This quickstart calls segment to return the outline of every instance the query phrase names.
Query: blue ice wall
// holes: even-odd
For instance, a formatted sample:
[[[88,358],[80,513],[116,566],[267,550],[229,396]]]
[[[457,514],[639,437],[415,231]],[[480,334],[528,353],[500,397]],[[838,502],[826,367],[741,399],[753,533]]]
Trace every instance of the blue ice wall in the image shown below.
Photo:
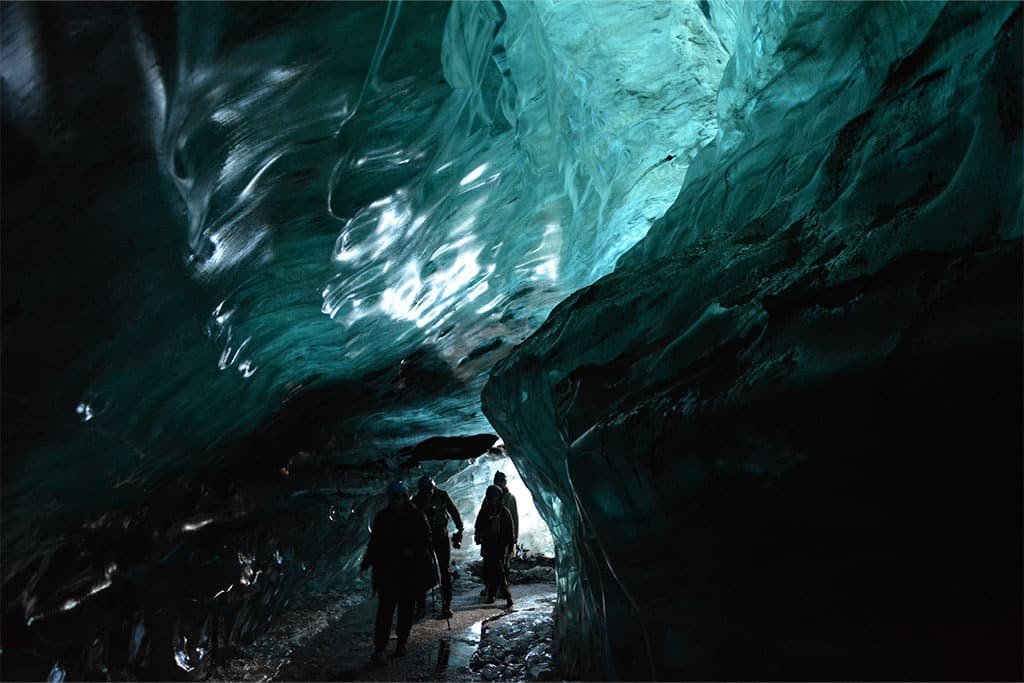
[[[492,364],[535,330],[558,300],[605,274],[670,205],[693,157],[717,132],[715,94],[730,55],[721,17],[694,3],[180,4],[3,6],[3,597],[6,671],[30,679],[61,670],[70,675],[203,676],[214,656],[257,632],[282,607],[352,585],[366,524],[384,480],[419,474],[409,450],[433,437],[468,437],[456,460],[481,454],[472,437],[493,434],[477,398]]]
[[[708,2],[3,5],[2,12],[2,505],[3,667],[8,677],[203,677],[214,659],[260,631],[281,609],[359,587],[355,566],[384,481],[415,478],[439,458],[452,481],[501,434],[552,533],[559,560],[558,647],[568,674],[601,678],[1019,678],[1020,609],[1021,84],[1019,4]]]
[[[496,367],[483,394],[485,411],[531,481],[543,482],[541,500],[561,545],[558,565],[561,594],[557,624],[566,665],[582,676],[713,680],[873,678],[1016,677],[1021,668],[1021,518],[1021,9],[1019,4],[745,3],[726,17],[737,33],[718,96],[718,135],[695,158],[675,202],[609,275],[562,301],[539,331]]]

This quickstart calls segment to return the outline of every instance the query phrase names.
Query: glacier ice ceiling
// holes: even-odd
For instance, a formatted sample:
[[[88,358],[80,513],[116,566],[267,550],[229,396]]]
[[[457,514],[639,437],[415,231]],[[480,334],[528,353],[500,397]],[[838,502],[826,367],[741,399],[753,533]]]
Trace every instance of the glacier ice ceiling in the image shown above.
[[[428,473],[452,488],[468,519],[501,437],[553,538],[559,589],[555,645],[567,676],[598,679],[1019,678],[1022,674],[1022,56],[1020,3],[676,2],[6,4],[2,5],[2,667],[8,678],[203,678],[218,657],[258,634],[280,612],[359,585],[358,560],[385,481]]]

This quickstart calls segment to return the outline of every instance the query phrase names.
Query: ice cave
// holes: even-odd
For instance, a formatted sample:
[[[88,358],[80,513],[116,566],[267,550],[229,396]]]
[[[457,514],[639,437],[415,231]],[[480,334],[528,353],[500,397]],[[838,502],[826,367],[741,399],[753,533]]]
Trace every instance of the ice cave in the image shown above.
[[[424,2],[3,3],[1,22],[2,501],[0,675],[4,680],[1021,680],[1024,594],[1024,279],[1022,3],[735,0],[511,0]],[[370,660],[376,596],[362,566],[376,514],[425,476],[452,497],[468,539],[452,552],[453,616],[416,620],[405,659]],[[519,541],[508,567],[486,562],[469,534],[496,471],[519,502]],[[486,602],[491,572],[507,572],[515,606]]]

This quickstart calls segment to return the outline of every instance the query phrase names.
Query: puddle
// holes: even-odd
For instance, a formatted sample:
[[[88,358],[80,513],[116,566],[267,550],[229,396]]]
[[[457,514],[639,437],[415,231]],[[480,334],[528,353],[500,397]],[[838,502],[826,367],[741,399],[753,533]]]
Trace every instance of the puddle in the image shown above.
[[[456,680],[471,675],[470,662],[477,649],[481,637],[482,621],[474,623],[469,627],[449,637],[443,637],[438,641],[437,654],[432,675],[420,680]]]

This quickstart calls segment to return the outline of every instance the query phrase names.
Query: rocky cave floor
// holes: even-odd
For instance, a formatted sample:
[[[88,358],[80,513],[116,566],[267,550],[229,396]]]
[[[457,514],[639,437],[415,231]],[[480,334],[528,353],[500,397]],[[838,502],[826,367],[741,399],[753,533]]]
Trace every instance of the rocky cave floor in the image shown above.
[[[487,605],[480,596],[482,585],[475,576],[462,574],[455,578],[451,629],[439,615],[440,593],[436,592],[436,610],[428,597],[427,615],[414,623],[405,656],[393,659],[395,640],[393,629],[386,664],[376,665],[370,662],[376,598],[367,591],[336,596],[312,608],[288,611],[260,638],[215,669],[209,680],[230,681],[541,681],[560,679],[552,658],[552,613],[556,598],[553,567],[513,567],[512,578],[513,609],[505,610],[503,599]]]

